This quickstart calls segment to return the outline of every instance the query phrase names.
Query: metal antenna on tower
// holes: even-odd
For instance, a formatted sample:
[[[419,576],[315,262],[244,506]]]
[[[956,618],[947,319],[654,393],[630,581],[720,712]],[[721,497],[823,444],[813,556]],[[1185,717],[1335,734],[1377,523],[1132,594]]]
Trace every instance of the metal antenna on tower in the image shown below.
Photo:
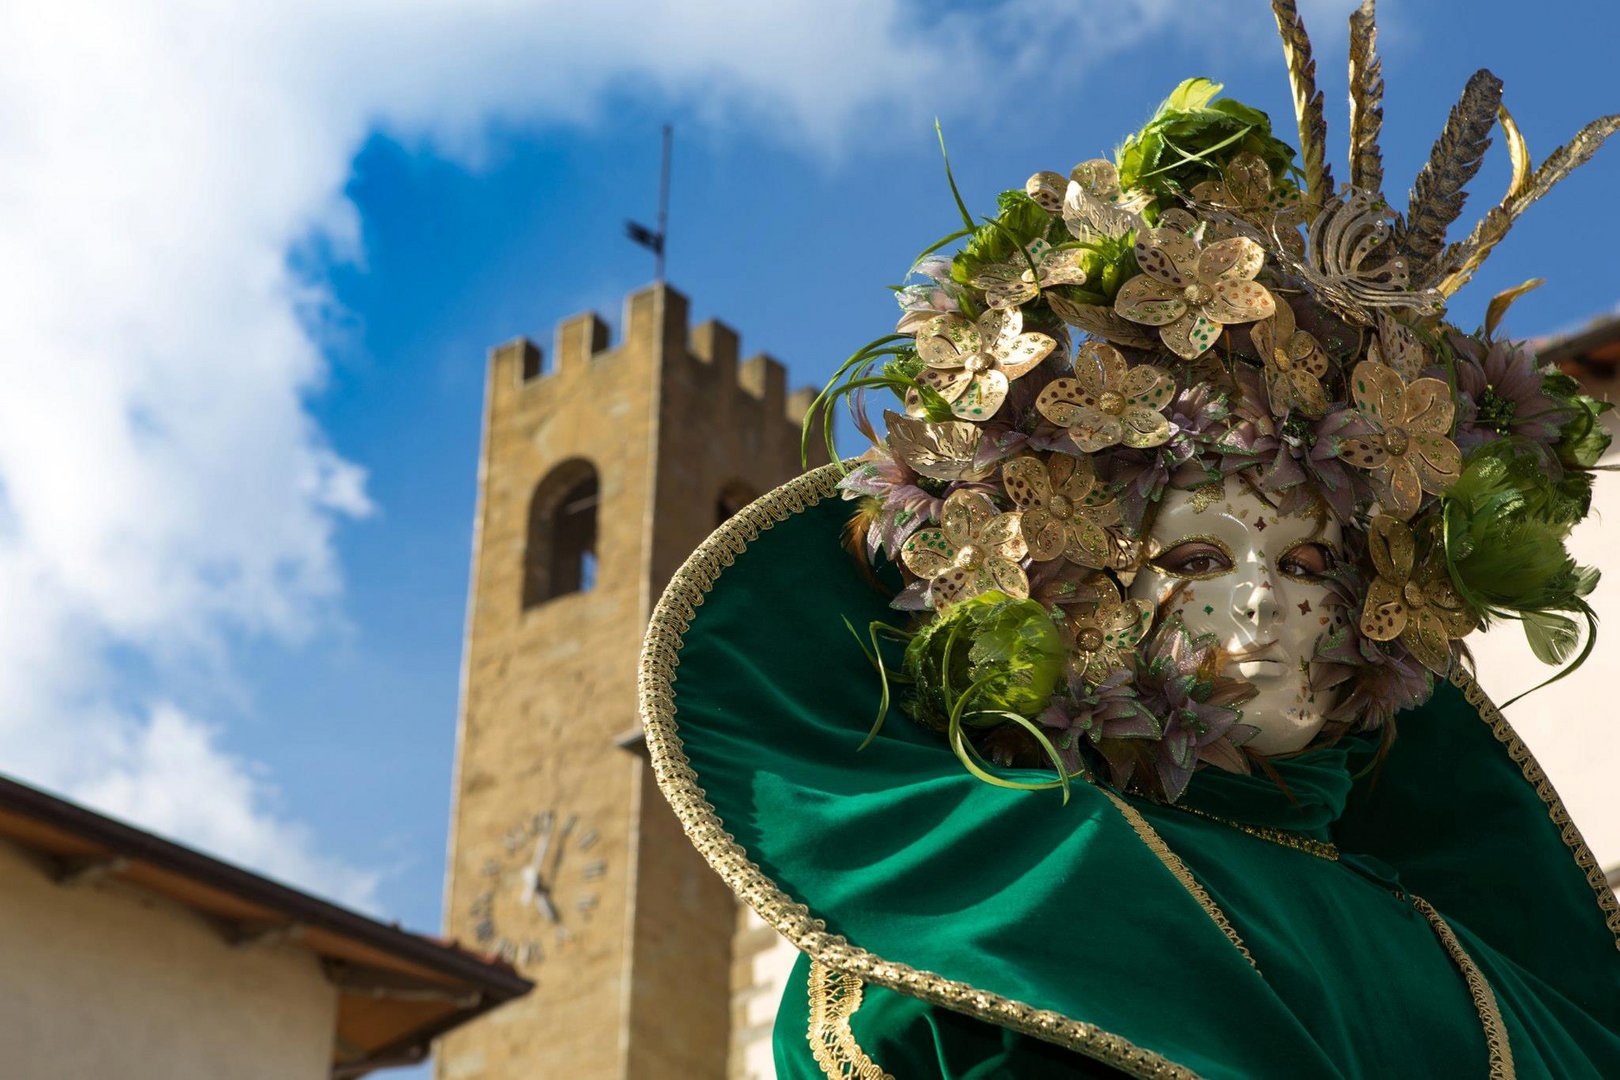
[[[656,231],[632,220],[626,220],[626,233],[632,241],[652,251],[655,255],[655,280],[662,283],[665,279],[665,264],[672,141],[672,125],[664,124],[662,131],[662,157],[658,217]]]

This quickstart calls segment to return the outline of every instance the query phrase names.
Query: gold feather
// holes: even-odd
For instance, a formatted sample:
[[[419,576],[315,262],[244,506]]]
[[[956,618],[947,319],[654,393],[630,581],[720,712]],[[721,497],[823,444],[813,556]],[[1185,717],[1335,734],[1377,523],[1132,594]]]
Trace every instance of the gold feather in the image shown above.
[[[1499,293],[1488,303],[1484,324],[1485,336],[1487,340],[1494,338],[1496,329],[1511,306],[1519,297],[1545,284],[1544,278],[1533,278]]]
[[[1400,244],[1409,257],[1412,269],[1420,280],[1440,252],[1448,229],[1460,214],[1467,195],[1462,189],[1476,175],[1490,140],[1502,94],[1502,81],[1484,68],[1471,76],[1457,105],[1453,107],[1444,128],[1411,190],[1406,224]]]
[[[1449,297],[1469,281],[1492,249],[1503,239],[1513,223],[1514,218],[1503,206],[1499,205],[1490,210],[1476,225],[1466,240],[1448,246],[1436,259],[1433,268],[1424,277],[1438,278],[1434,286],[1443,296]]]
[[[1620,131],[1620,113],[1592,121],[1566,144],[1553,151],[1521,184],[1516,178],[1507,197],[1485,215],[1466,239],[1445,249],[1435,261],[1433,271],[1426,276],[1437,279],[1436,287],[1445,295],[1452,295],[1468,281],[1525,210],[1541,198],[1572,172],[1591,158],[1609,137]]]
[[[1322,95],[1315,84],[1315,65],[1307,32],[1293,0],[1272,0],[1272,9],[1277,22],[1288,64],[1300,139],[1300,151],[1305,177],[1305,209],[1307,217],[1314,216],[1333,193],[1333,184],[1329,168],[1324,159],[1326,128]]]
[[[1383,167],[1379,142],[1383,119],[1382,100],[1384,88],[1380,59],[1376,52],[1375,0],[1363,0],[1362,5],[1349,17],[1350,153],[1350,181],[1353,186],[1375,193],[1382,193]]]
[[[1498,122],[1502,128],[1510,158],[1511,178],[1505,199],[1510,200],[1521,194],[1529,184],[1533,164],[1526,140],[1504,104],[1498,106]]]

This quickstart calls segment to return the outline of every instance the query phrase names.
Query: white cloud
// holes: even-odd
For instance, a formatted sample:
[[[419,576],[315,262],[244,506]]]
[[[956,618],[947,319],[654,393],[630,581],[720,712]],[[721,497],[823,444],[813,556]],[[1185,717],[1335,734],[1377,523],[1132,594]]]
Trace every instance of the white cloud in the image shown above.
[[[103,755],[103,765],[82,781],[77,794],[86,801],[115,815],[136,819],[157,832],[186,836],[190,842],[209,850],[229,853],[232,858],[285,881],[335,883],[340,898],[362,906],[373,906],[379,873],[356,869],[321,854],[308,826],[287,821],[267,809],[276,805],[276,791],[261,769],[220,747],[217,731],[163,702],[151,709],[142,725],[117,725],[115,742]]]
[[[256,766],[231,755],[222,733],[171,705],[132,709],[111,652],[133,652],[165,671],[230,671],[229,640],[243,632],[294,640],[331,618],[342,587],[332,541],[341,521],[369,513],[363,468],[334,454],[305,405],[326,374],[316,332],[300,316],[328,302],[288,270],[288,253],[315,233],[339,252],[358,256],[355,211],[341,195],[356,149],[377,128],[473,156],[489,124],[590,121],[610,96],[653,92],[817,151],[836,150],[841,134],[874,114],[920,121],[947,99],[960,101],[1054,65],[1052,49],[1083,38],[1092,58],[1165,27],[1170,0],[1085,5],[1028,0],[936,18],[924,6],[885,0],[526,3],[504,0],[284,0],[264,4],[58,0],[10,7],[0,45],[0,695],[0,767],[177,837],[363,905],[375,902],[376,875],[320,857],[321,843],[276,805],[273,787]]]

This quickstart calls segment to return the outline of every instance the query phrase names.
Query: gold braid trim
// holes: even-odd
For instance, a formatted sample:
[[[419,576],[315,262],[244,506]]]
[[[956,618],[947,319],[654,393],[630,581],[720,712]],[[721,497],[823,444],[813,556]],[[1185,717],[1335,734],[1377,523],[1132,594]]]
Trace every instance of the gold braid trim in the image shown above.
[[[892,1076],[882,1069],[861,1049],[850,1027],[850,1019],[861,1005],[862,987],[861,981],[846,973],[832,971],[820,962],[812,960],[809,978],[809,1018],[808,1039],[815,1059],[830,1080],[895,1080]]]
[[[1102,791],[1126,819],[1142,841],[1165,866],[1249,963],[1259,971],[1252,956],[1227,918],[1181,860],[1145,818],[1131,805],[1111,791],[1099,786],[1098,790]]]
[[[1464,949],[1443,917],[1426,900],[1411,894],[1411,902],[1427,919],[1448,955],[1463,975],[1481,1023],[1487,1044],[1490,1080],[1515,1080],[1516,1074],[1508,1033],[1491,986]]]
[[[1279,828],[1251,825],[1227,819],[1185,805],[1169,804],[1181,811],[1213,821],[1271,843],[1308,853],[1325,861],[1339,861],[1340,854],[1336,845],[1329,841],[1323,841],[1293,833]]]
[[[720,526],[675,573],[652,614],[641,655],[638,684],[641,717],[655,778],[692,842],[734,893],[812,959],[867,984],[880,986],[1071,1049],[1135,1077],[1157,1080],[1197,1080],[1197,1073],[1097,1026],[978,989],[965,983],[883,959],[826,930],[826,924],[781,891],[736,843],[705,798],[678,734],[674,686],[683,634],[721,572],[764,531],[833,495],[842,473],[836,463],[811,471],[763,495]]]
[[[1488,724],[1497,740],[1505,746],[1510,759],[1521,768],[1523,774],[1547,808],[1550,817],[1596,895],[1597,903],[1604,916],[1606,926],[1616,936],[1616,947],[1620,949],[1620,904],[1606,880],[1606,875],[1591,852],[1551,782],[1528,748],[1470,673],[1456,667],[1450,677],[1452,684],[1461,690],[1468,704],[1475,708],[1481,720]]]

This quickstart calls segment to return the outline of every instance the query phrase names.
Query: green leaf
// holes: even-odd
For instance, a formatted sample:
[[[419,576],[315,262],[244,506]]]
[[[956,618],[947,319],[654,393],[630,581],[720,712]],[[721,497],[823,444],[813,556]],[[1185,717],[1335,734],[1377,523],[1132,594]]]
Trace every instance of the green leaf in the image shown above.
[[[1205,78],[1183,81],[1141,130],[1127,139],[1115,154],[1122,187],[1143,189],[1171,201],[1202,181],[1220,179],[1225,165],[1240,152],[1254,153],[1266,162],[1275,182],[1285,187],[1294,185],[1293,178],[1298,172],[1293,149],[1272,134],[1270,120],[1262,111],[1229,99],[1213,99],[1221,86]]]
[[[1203,77],[1194,77],[1185,80],[1173,91],[1160,107],[1160,112],[1177,111],[1196,111],[1205,108],[1215,96],[1222,90],[1224,85]]]
[[[1221,113],[1250,126],[1269,131],[1270,121],[1268,115],[1262,111],[1232,99],[1221,99],[1210,104],[1210,110]]]
[[[1579,612],[1586,621],[1587,631],[1585,635],[1585,643],[1578,656],[1554,675],[1526,691],[1503,703],[1500,708],[1504,709],[1527,696],[1570,675],[1584,664],[1591,654],[1595,645],[1597,625],[1596,617],[1590,608],[1582,602],[1579,607]]]
[[[1569,617],[1550,613],[1532,612],[1524,615],[1522,620],[1525,634],[1532,651],[1541,662],[1550,665],[1561,664],[1570,654],[1579,640],[1579,626]]]
[[[955,419],[951,403],[934,388],[914,382],[913,387],[916,391],[926,420],[937,423],[949,422]]]

